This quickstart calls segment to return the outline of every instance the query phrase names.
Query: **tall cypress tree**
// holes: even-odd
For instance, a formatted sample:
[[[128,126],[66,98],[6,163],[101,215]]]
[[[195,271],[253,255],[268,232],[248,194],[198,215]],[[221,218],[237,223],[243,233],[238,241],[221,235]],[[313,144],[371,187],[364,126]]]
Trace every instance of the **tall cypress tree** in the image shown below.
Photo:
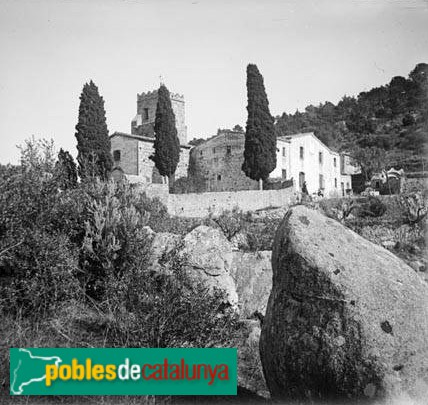
[[[171,105],[170,94],[166,86],[162,84],[159,89],[154,129],[155,133],[154,150],[154,154],[150,157],[154,162],[157,169],[162,176],[168,176],[170,187],[173,185],[175,172],[179,161],[180,150],[180,146],[175,123],[175,116]]]
[[[111,146],[106,121],[104,105],[104,100],[99,94],[97,86],[92,81],[85,83],[80,98],[79,114],[78,123],[76,126],[76,132],[78,155],[77,159],[79,164],[79,174],[81,178],[98,177],[104,180],[108,178],[112,167]]]
[[[245,140],[244,161],[242,168],[248,178],[259,181],[263,181],[267,179],[269,175],[276,167],[276,137],[274,127],[274,120],[269,111],[269,105],[264,85],[263,78],[256,65],[250,63],[247,67],[247,87],[248,107],[247,105],[248,117],[246,127]]]
[[[55,166],[55,173],[60,186],[63,189],[74,188],[77,184],[77,170],[76,165],[73,158],[69,152],[65,151],[61,148],[58,154],[58,159]]]

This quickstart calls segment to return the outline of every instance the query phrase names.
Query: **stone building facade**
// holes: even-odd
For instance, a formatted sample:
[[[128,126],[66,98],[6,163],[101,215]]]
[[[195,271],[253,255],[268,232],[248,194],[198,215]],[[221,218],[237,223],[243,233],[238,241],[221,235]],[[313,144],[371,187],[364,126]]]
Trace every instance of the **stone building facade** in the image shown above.
[[[110,136],[113,161],[113,167],[112,174],[113,178],[118,179],[125,177],[130,181],[134,183],[157,184],[165,183],[165,179],[160,175],[153,162],[149,157],[154,153],[154,125],[157,102],[157,90],[137,95],[137,113],[135,117],[131,122],[131,133],[115,132]],[[175,178],[186,177],[188,168],[189,156],[191,146],[187,145],[187,129],[185,123],[185,104],[184,97],[177,94],[171,93],[171,100],[176,120],[177,131],[180,142],[180,159],[175,174]]]
[[[351,188],[351,174],[355,173],[355,168],[351,163],[348,156],[333,151],[326,146],[312,133],[304,133],[281,137],[277,138],[277,165],[270,175],[270,179],[292,180],[296,189],[301,190],[305,181],[309,194],[317,193],[320,189],[324,196],[338,196],[345,195]],[[218,134],[192,149],[191,154],[191,169],[189,173],[194,179],[199,191],[223,191],[254,190],[259,187],[258,182],[247,178],[241,168],[244,159],[243,155],[245,139],[244,133],[239,131],[221,130]]]
[[[160,184],[164,183],[165,179],[160,175],[153,162],[149,157],[154,153],[154,138],[149,137],[118,132],[114,132],[110,137],[113,160],[113,167],[112,174],[115,179],[126,177],[133,183]],[[187,176],[190,146],[186,145],[181,145],[180,158],[175,174],[175,178],[183,177]]]
[[[197,191],[201,192],[206,191],[212,192],[221,191],[256,190],[259,188],[259,183],[247,177],[241,169],[243,161],[244,145],[244,133],[240,131],[224,130],[220,130],[218,134],[199,145],[195,147],[191,150],[191,169],[188,174],[194,181]]]
[[[137,94],[137,114],[131,122],[131,134],[136,135],[140,135],[148,137],[154,137],[154,127],[156,112],[158,97],[158,90],[145,93]],[[187,143],[187,128],[185,122],[185,103],[184,96],[180,95],[181,94],[170,93],[170,98],[176,121],[177,134],[181,144],[186,145]]]

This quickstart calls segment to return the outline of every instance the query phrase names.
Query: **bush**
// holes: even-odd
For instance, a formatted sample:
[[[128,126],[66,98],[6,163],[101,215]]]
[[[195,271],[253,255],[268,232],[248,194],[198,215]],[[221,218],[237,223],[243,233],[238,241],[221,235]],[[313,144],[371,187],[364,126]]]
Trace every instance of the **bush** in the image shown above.
[[[243,247],[245,251],[246,250],[253,251],[272,250],[272,247],[276,231],[280,221],[280,219],[274,218],[264,218],[263,220],[255,221],[249,223],[246,229],[247,246]]]
[[[352,213],[355,217],[362,218],[375,218],[383,216],[387,210],[386,205],[377,197],[370,196],[354,199],[336,199],[322,200],[319,202],[319,206],[322,212],[329,217],[341,221],[346,220]]]
[[[186,259],[177,254],[177,249],[170,253],[168,271],[161,273],[149,272],[146,267],[134,266],[129,269],[126,274],[110,276],[107,284],[106,299],[100,306],[109,319],[113,320],[109,324],[109,333],[107,337],[109,344],[143,347],[200,347],[223,346],[230,342],[237,331],[237,315],[230,310],[224,308],[224,293],[218,290],[210,291],[201,283],[197,283],[184,271]]]
[[[428,207],[422,193],[418,191],[417,193],[413,193],[401,195],[399,199],[399,203],[403,213],[403,217],[405,222],[410,224],[417,223],[421,222],[427,215]]]
[[[42,231],[35,231],[25,237],[19,245],[9,251],[0,258],[0,268],[9,275],[8,282],[1,287],[2,308],[10,313],[21,313],[26,316],[35,317],[45,316],[54,312],[57,304],[83,296],[78,282],[75,276],[78,269],[77,252],[72,246],[65,235],[52,235]]]
[[[372,196],[368,196],[368,201],[361,203],[357,209],[357,215],[362,218],[367,217],[379,217],[383,215],[386,211],[386,207],[384,203],[378,198]]]
[[[402,124],[403,126],[407,126],[414,125],[415,123],[415,119],[413,115],[408,113],[407,114],[406,113],[402,119]]]
[[[90,296],[99,300],[103,298],[106,280],[110,273],[117,274],[122,274],[131,266],[138,262],[142,265],[146,259],[149,245],[144,227],[148,222],[149,215],[144,209],[145,197],[125,184],[116,184],[112,182],[102,183],[98,181],[89,186],[93,196],[89,200],[86,209],[87,214],[84,220],[85,234],[81,245],[80,266],[84,274],[79,278],[83,281],[86,290]]]
[[[246,222],[248,219],[248,215],[243,214],[243,212],[236,207],[231,211],[227,210],[223,211],[220,216],[216,217],[211,217],[212,221],[221,229],[226,238],[231,242],[232,238],[242,231],[245,227]]]

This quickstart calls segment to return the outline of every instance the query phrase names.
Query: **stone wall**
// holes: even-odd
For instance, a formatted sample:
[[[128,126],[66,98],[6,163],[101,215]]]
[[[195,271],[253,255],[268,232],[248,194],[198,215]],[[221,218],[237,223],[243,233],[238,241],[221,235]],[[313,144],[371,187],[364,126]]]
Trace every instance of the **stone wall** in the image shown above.
[[[169,189],[167,184],[145,184],[138,182],[138,178],[135,176],[128,176],[128,180],[131,184],[135,184],[135,187],[142,192],[145,192],[148,197],[153,198],[157,198],[163,203],[167,206],[169,195]]]
[[[297,197],[293,187],[279,190],[248,190],[232,192],[213,192],[201,193],[179,194],[169,194],[166,198],[162,200],[168,208],[168,212],[172,215],[183,217],[204,217],[210,214],[217,215],[226,210],[231,210],[236,207],[245,212],[257,210],[270,207],[281,207],[288,206],[295,202]]]

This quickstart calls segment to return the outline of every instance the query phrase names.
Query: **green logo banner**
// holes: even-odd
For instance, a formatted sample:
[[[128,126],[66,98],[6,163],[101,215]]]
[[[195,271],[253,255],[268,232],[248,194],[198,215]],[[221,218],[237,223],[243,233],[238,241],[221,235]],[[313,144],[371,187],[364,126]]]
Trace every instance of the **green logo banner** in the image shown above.
[[[11,348],[10,352],[10,395],[237,395],[237,348],[211,348],[207,349],[191,348],[170,348],[166,349],[136,348]]]

